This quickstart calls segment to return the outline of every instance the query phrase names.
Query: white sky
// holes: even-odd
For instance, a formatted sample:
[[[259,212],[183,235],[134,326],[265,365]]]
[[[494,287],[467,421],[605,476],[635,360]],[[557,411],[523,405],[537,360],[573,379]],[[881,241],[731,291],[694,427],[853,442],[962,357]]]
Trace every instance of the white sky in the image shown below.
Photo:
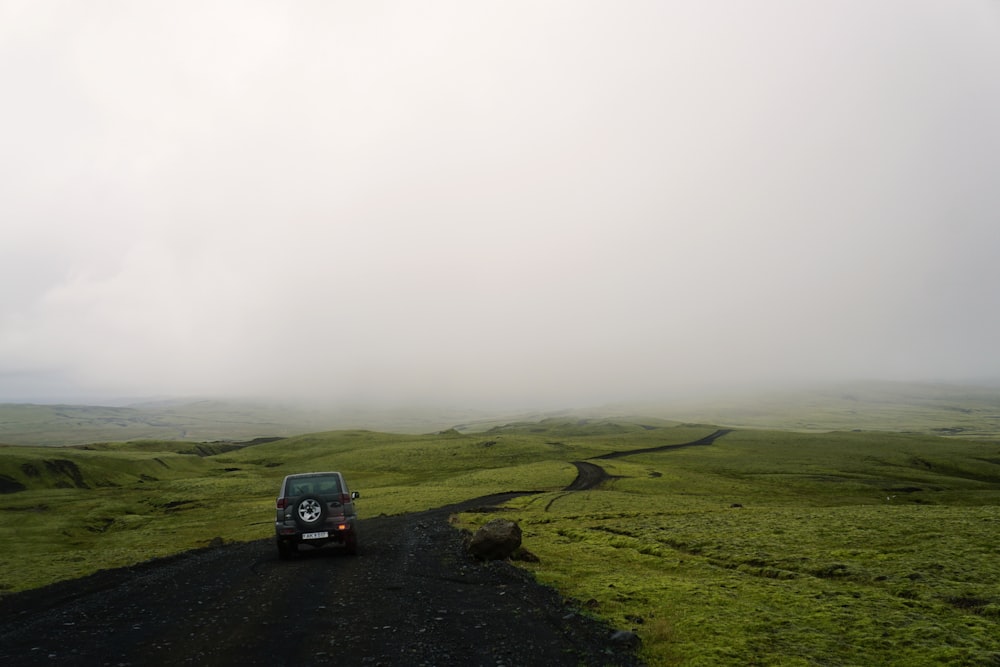
[[[0,0],[0,400],[126,395],[253,395],[466,403],[575,403],[654,396],[696,387],[850,378],[959,380],[1000,377],[1000,7],[994,0],[654,1],[339,2]]]

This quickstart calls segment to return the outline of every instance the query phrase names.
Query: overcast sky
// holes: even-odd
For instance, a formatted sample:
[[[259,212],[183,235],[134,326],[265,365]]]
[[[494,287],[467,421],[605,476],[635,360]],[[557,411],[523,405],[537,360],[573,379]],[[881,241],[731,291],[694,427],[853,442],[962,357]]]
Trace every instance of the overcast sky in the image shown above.
[[[759,383],[856,378],[957,381],[1000,377],[1000,4],[994,0],[502,1],[339,2],[0,0],[0,401],[116,396],[259,395],[361,400],[581,404]]]

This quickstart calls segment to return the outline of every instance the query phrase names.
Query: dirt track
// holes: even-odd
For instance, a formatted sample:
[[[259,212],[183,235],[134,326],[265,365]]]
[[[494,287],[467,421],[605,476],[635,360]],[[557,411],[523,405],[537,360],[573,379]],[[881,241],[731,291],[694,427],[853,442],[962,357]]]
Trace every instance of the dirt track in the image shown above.
[[[271,538],[198,551],[131,567],[113,570],[0,599],[0,665],[328,665],[508,665],[641,665],[630,648],[610,639],[616,630],[582,615],[550,589],[535,584],[526,574],[506,563],[483,564],[470,560],[463,549],[462,535],[446,522],[451,513],[501,504],[519,493],[480,498],[439,509],[402,516],[371,518],[361,522],[362,551],[358,558],[321,550],[288,562],[279,560]],[[594,488],[608,477],[598,465],[578,461],[579,476],[566,491]]]
[[[595,459],[605,460],[619,458],[632,455],[655,452],[661,452],[699,446],[704,446],[713,444],[717,439],[732,432],[732,429],[719,429],[705,437],[695,441],[688,443],[664,445],[632,450],[621,451],[617,451],[595,457]]]

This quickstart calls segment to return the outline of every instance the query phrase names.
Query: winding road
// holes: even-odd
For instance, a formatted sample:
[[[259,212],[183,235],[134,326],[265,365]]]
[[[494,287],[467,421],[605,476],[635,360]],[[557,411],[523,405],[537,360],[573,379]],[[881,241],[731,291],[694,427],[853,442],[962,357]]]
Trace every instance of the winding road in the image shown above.
[[[698,440],[687,443],[663,445],[639,449],[616,451],[594,457],[594,459],[603,460],[614,459],[639,454],[668,451],[697,446],[704,446],[712,444],[719,438],[732,432],[732,429],[720,429]],[[598,488],[604,481],[612,478],[601,466],[585,461],[574,461],[573,465],[577,468],[578,474],[575,480],[563,490],[565,491],[578,491]]]

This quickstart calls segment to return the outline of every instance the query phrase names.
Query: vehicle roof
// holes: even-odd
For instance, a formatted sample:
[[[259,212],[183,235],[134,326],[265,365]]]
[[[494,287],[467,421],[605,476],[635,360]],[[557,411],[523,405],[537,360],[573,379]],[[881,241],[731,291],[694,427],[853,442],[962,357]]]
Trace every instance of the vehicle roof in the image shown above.
[[[319,472],[299,473],[287,475],[285,479],[309,477],[332,475],[341,475],[341,473],[336,471],[328,471],[324,472]]]

